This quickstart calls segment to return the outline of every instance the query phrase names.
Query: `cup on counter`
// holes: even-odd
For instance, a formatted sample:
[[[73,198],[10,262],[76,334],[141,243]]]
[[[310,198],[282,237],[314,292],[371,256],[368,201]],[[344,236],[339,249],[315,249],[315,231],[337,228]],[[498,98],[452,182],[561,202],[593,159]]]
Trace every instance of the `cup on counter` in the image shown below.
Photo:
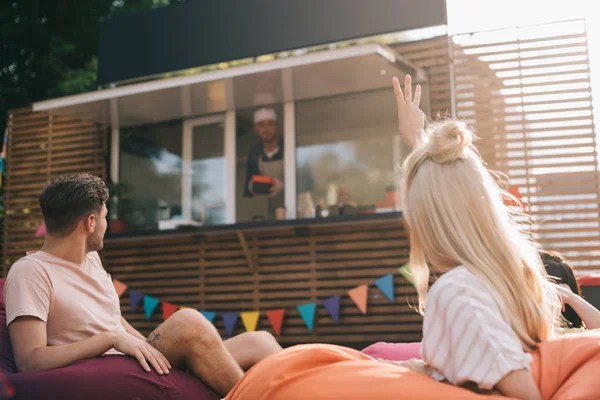
[[[279,207],[275,210],[275,214],[276,220],[282,220],[286,219],[286,208],[284,207]]]

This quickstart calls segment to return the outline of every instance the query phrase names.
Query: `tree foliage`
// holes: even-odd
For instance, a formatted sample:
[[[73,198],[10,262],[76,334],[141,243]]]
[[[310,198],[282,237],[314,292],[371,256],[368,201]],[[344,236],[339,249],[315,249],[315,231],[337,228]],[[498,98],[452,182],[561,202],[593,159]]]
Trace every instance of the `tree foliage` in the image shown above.
[[[98,31],[99,21],[126,13],[137,12],[182,1],[180,0],[4,0],[0,4],[0,88],[0,133],[4,132],[8,110],[27,106],[36,101],[90,91],[96,89]]]

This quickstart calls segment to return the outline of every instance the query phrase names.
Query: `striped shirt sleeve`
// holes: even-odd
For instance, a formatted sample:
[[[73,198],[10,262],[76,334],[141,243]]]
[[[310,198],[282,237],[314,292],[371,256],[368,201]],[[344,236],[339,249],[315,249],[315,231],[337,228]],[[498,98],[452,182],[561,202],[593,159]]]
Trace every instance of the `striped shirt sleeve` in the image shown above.
[[[501,311],[491,288],[464,267],[458,267],[442,276],[432,287],[428,295],[424,319],[421,352],[423,359],[437,371],[438,377],[443,378],[456,385],[472,382],[476,383],[480,389],[490,390],[509,372],[522,369],[530,370],[531,355],[525,352],[518,337]]]

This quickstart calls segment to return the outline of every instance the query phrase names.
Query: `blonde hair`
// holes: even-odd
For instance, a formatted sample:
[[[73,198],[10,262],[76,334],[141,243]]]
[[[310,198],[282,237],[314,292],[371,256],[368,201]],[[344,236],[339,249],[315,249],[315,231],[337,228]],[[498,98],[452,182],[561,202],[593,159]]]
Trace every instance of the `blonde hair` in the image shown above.
[[[410,236],[410,263],[419,297],[419,310],[423,312],[429,284],[430,266],[434,272],[441,274],[461,265],[493,287],[503,304],[498,304],[523,344],[524,351],[533,351],[538,343],[553,334],[560,314],[560,304],[555,290],[547,280],[545,270],[535,247],[522,233],[503,202],[502,191],[483,164],[482,160],[472,144],[475,138],[473,133],[462,122],[449,121],[432,125],[422,142],[410,153],[403,166],[402,204]]]

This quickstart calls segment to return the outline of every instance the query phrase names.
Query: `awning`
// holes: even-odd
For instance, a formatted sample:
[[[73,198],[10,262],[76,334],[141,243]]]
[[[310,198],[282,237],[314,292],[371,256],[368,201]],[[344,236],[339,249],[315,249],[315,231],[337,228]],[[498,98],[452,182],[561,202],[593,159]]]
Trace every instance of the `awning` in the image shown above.
[[[426,74],[389,47],[377,44],[370,44],[295,56],[259,63],[191,75],[151,81],[34,103],[33,110],[77,118],[110,126],[112,121],[117,121],[121,127],[132,126],[221,112],[230,109],[241,109],[292,101],[298,101],[390,87],[392,76],[402,77],[407,73],[412,74],[420,84],[426,83]],[[113,110],[118,110],[118,119],[111,119],[111,105]]]

